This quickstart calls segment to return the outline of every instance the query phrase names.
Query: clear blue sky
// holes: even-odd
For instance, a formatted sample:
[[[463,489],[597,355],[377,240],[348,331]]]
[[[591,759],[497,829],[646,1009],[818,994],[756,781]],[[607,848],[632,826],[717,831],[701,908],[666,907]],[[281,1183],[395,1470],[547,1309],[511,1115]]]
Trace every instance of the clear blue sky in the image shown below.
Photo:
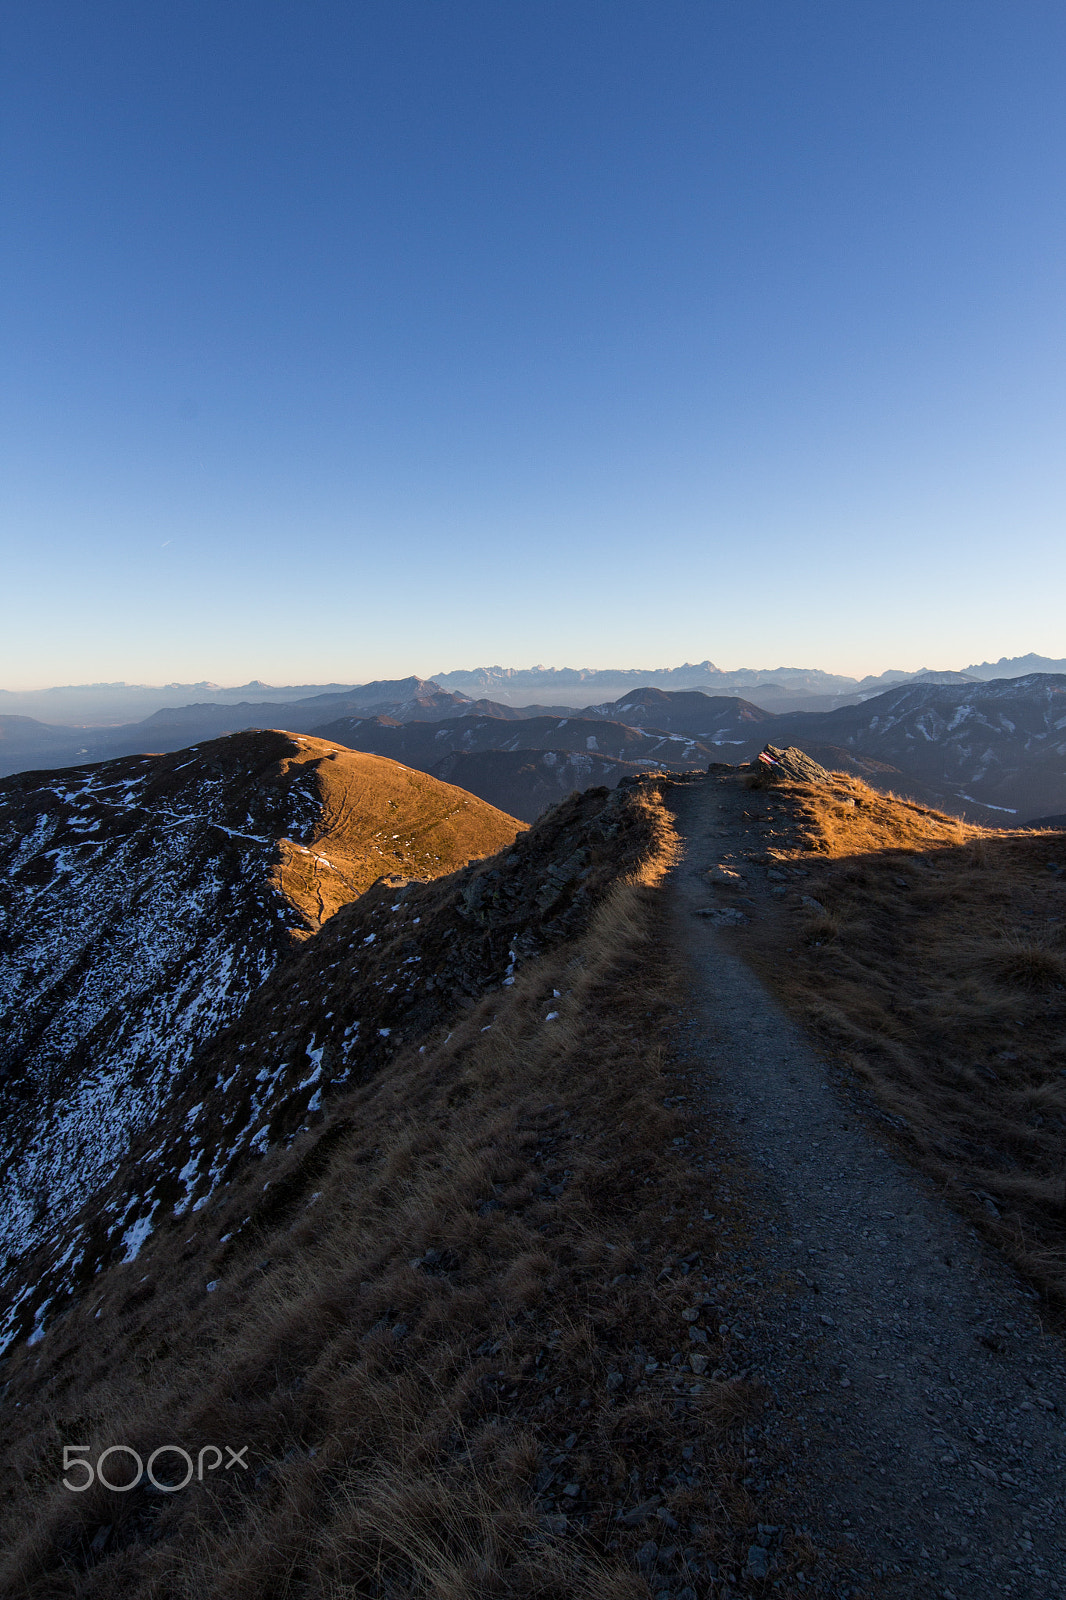
[[[1064,229],[1066,9],[1056,0],[299,0],[38,0],[7,10],[0,72],[3,618],[0,683],[9,688],[101,679],[323,682],[485,664],[651,665],[710,657],[723,666],[801,664],[857,673],[1066,649]]]

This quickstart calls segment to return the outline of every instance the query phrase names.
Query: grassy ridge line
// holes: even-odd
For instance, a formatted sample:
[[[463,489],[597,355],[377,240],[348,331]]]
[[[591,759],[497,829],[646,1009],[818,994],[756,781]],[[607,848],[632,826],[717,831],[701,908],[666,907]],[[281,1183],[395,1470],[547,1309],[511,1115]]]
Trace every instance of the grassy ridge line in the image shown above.
[[[670,1272],[682,1254],[714,1260],[714,1224],[692,1222],[714,1195],[671,1142],[683,1124],[661,1105],[662,1037],[675,993],[656,889],[677,850],[659,787],[648,785],[630,803],[643,808],[648,847],[637,869],[608,892],[583,935],[522,968],[512,989],[484,997],[444,1042],[405,1049],[386,1071],[337,1102],[319,1129],[255,1167],[195,1220],[151,1238],[133,1268],[118,1269],[39,1346],[12,1360],[6,1406],[15,1480],[4,1495],[8,1550],[0,1574],[5,1590],[28,1596],[346,1597],[420,1595],[456,1600],[475,1594],[634,1600],[651,1592],[633,1562],[651,1533],[672,1546],[665,1575],[676,1585],[708,1566],[741,1566],[752,1509],[740,1482],[739,1422],[751,1401],[739,1385],[710,1381],[696,1387],[669,1363],[692,1282]],[[161,1442],[250,1444],[251,1473],[208,1480],[171,1497],[94,1489],[75,1497],[57,1486],[62,1444],[132,1444],[145,1459]]]
[[[806,907],[782,908],[745,932],[741,941],[768,986],[859,1076],[882,1111],[882,1126],[948,1190],[954,1204],[995,1241],[1044,1294],[1056,1321],[1066,1317],[1066,867],[1062,833],[983,829],[871,789],[859,780],[835,772],[831,785],[774,785],[774,794],[789,806],[800,848],[771,852],[781,865],[802,865],[809,873]]]
[[[339,909],[365,892],[385,871],[430,880],[506,847],[527,826],[461,789],[377,755],[350,751],[314,737],[286,734],[296,753],[280,763],[282,778],[292,769],[306,766],[311,784],[313,826],[303,842],[283,838],[277,841],[278,858],[271,871],[270,882],[304,916],[309,930],[316,930]]]

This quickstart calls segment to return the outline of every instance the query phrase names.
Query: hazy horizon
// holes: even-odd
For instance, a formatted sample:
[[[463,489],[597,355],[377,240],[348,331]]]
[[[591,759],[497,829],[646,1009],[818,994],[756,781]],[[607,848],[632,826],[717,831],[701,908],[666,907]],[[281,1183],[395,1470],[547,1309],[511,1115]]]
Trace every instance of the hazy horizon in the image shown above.
[[[435,671],[400,672],[393,675],[380,672],[331,678],[319,675],[306,679],[267,679],[257,673],[227,683],[204,677],[151,682],[132,679],[84,680],[59,683],[15,685],[0,682],[0,693],[25,695],[87,690],[121,689],[157,691],[200,688],[225,692],[254,687],[289,689],[304,687],[319,689],[333,684],[344,686],[417,677],[430,682],[457,673],[469,674],[498,671],[520,674],[539,672],[576,672],[602,675],[619,674],[681,672],[687,667],[697,669],[709,662],[713,668],[729,677],[749,672],[753,677],[786,672],[809,673],[850,678],[857,682],[896,673],[910,676],[923,671],[944,672],[964,672],[969,667],[988,667],[1033,656],[1055,661],[1066,657],[1053,657],[1050,652],[1026,651],[1015,657],[984,658],[963,665],[923,662],[918,667],[892,665],[871,673],[828,668],[818,663],[778,663],[774,666],[729,665],[706,656],[699,661],[626,664],[615,661],[603,666],[572,662],[549,663],[541,662],[519,667],[500,662],[463,666],[438,667]]]

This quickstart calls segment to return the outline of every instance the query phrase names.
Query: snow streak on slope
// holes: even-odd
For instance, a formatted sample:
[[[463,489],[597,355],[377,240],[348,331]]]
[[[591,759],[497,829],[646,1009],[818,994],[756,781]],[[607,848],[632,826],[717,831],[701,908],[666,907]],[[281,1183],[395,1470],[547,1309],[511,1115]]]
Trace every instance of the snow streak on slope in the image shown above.
[[[156,1223],[152,1163],[103,1215],[101,1198],[134,1147],[155,1139],[180,1094],[191,1063],[207,1043],[230,1030],[279,961],[391,869],[435,878],[513,841],[522,825],[464,792],[375,756],[339,750],[314,739],[270,731],[236,735],[166,756],[138,757],[68,772],[24,774],[0,785],[0,1272],[14,1288],[0,1332],[0,1349],[32,1309],[39,1333],[49,1296],[69,1293],[106,1259],[133,1260]],[[187,1151],[172,1176],[176,1212],[193,1203],[202,1161],[217,1181],[222,1149]],[[252,1092],[246,1116],[271,1098],[270,1084]]]
[[[223,761],[216,745],[170,758],[140,758],[56,775],[12,780],[0,792],[0,858],[5,870],[0,925],[0,1249],[9,1261],[51,1237],[59,1240],[71,1214],[113,1168],[166,1095],[168,1082],[205,1040],[224,1028],[291,945],[290,928],[305,925],[268,881],[277,840],[308,807],[298,781],[283,781],[279,759],[296,753],[284,734],[242,737]]]

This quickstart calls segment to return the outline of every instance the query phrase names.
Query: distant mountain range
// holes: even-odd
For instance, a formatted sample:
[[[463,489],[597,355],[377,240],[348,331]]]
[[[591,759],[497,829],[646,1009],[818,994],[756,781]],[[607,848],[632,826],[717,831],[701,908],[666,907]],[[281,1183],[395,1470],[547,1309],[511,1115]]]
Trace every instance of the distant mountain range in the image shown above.
[[[677,771],[706,769],[710,762],[721,759],[721,744],[735,748],[750,742],[754,728],[775,720],[769,714],[738,698],[644,688],[633,695],[620,707],[612,704],[589,708],[579,716],[559,715],[508,718],[493,714],[449,716],[440,722],[402,721],[385,716],[340,718],[312,731],[318,737],[402,761],[483,797],[492,793],[492,804],[528,822],[572,791],[602,784],[614,787],[626,775],[661,765]],[[621,715],[636,713],[653,724],[649,731],[620,720]]]
[[[829,710],[832,702],[875,694],[902,681],[968,681],[1028,675],[1034,672],[1066,673],[1066,660],[1030,655],[971,666],[958,673],[923,669],[916,674],[895,669],[860,679],[815,669],[788,667],[722,670],[709,660],[661,669],[578,669],[537,666],[527,669],[488,667],[434,674],[432,681],[451,691],[487,697],[510,703],[530,690],[549,691],[554,699],[577,706],[593,690],[605,698],[622,696],[628,687],[653,686],[669,690],[698,689],[714,694],[742,694],[768,709],[779,709],[774,701],[790,701],[794,710]]]
[[[829,769],[850,771],[875,786],[987,825],[1009,824],[1059,814],[1066,803],[1066,675],[1032,674],[1016,680],[902,683],[866,700],[830,711],[775,714],[739,698],[645,687],[615,701],[584,708],[579,715],[514,722],[492,717],[450,716],[437,725],[400,724],[387,718],[342,718],[316,729],[316,734],[356,748],[386,754],[468,789],[492,804],[528,821],[571,789],[618,782],[631,771],[656,765],[679,773],[704,768],[713,761],[739,762],[752,759],[766,742],[800,747]]]
[[[140,721],[110,726],[75,727],[47,725],[23,716],[0,715],[0,776],[31,768],[60,767],[145,752],[165,753],[195,742],[254,727],[279,727],[301,733],[329,719],[345,715],[388,715],[406,720],[421,716],[432,718],[459,713],[470,705],[466,697],[452,695],[421,678],[411,677],[336,691],[325,691],[294,700],[203,701],[160,709]]]
[[[335,684],[276,687],[254,680],[236,687],[224,687],[205,681],[149,686],[121,682],[58,686],[41,690],[19,691],[0,689],[0,713],[32,716],[46,721],[81,726],[113,724],[143,718],[160,709],[190,703],[232,704],[253,701],[287,702],[322,694],[338,694],[350,690],[353,685]]]
[[[629,689],[651,685],[668,690],[697,689],[717,695],[740,693],[771,710],[774,700],[789,701],[791,709],[830,710],[830,703],[873,694],[902,681],[962,681],[1024,676],[1035,672],[1066,673],[1066,660],[1031,654],[971,665],[958,672],[907,672],[895,669],[860,679],[815,669],[788,667],[721,670],[710,660],[671,668],[574,669],[539,666],[523,669],[495,666],[439,673],[428,680],[412,679],[474,700],[489,699],[505,706],[528,700],[530,690],[550,691],[551,708],[619,698]],[[0,689],[0,715],[29,717],[50,725],[107,726],[141,720],[158,711],[189,705],[285,704],[321,697],[359,696],[386,685],[339,683],[277,686],[254,680],[239,686],[225,687],[206,681],[149,686],[118,682],[60,686],[41,690],[19,691]]]
[[[575,708],[561,699],[574,685],[551,680],[553,704],[515,705],[458,691],[415,676],[327,690],[295,699],[210,700],[159,709],[140,721],[116,726],[75,728],[0,714],[0,775],[62,768],[147,753],[165,753],[239,731],[270,727],[332,740],[340,745],[393,759],[455,785],[527,822],[571,790],[618,783],[626,774],[653,766],[688,772],[717,760],[749,760],[765,742],[798,744],[827,766],[853,771],[873,783],[982,822],[1056,815],[1066,807],[1066,673],[1037,672],[985,680],[982,668],[963,673],[928,671],[888,687],[872,679],[848,695],[750,698],[737,693],[630,684],[621,695]],[[602,688],[599,673],[581,680]]]
[[[798,745],[825,765],[855,771],[876,787],[892,789],[987,825],[1008,825],[1062,811],[1066,796],[1066,675],[1040,673],[965,685],[925,683],[897,686],[866,702],[819,715],[802,713],[774,718],[773,742]],[[878,774],[864,770],[863,763],[873,761],[891,769]],[[754,740],[743,753],[756,754]]]

